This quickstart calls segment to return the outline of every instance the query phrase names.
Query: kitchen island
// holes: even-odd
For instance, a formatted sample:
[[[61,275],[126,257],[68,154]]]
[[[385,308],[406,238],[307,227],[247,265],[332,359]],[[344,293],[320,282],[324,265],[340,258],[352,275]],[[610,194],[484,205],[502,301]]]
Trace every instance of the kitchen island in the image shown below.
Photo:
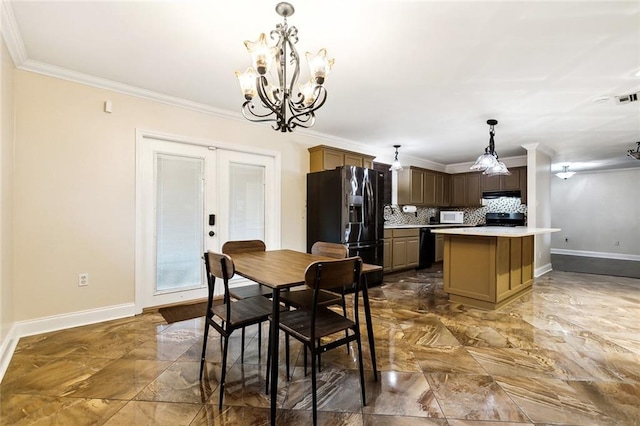
[[[483,227],[436,229],[430,232],[445,235],[443,269],[444,291],[449,293],[449,300],[484,309],[497,309],[530,291],[533,282],[534,266],[534,235],[561,231],[557,228],[497,227]]]

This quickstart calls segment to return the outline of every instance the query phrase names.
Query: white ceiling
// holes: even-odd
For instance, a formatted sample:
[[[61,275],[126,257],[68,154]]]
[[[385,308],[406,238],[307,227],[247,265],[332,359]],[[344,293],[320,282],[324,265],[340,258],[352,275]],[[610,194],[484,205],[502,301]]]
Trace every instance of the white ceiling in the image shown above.
[[[366,1],[300,0],[293,3],[297,11],[288,21],[299,29],[299,53],[326,48],[336,62],[326,84],[329,100],[318,112],[314,131],[338,141],[361,144],[364,151],[391,160],[394,144],[401,144],[400,158],[449,165],[473,161],[488,144],[487,118],[497,118],[495,146],[502,159],[527,154],[522,145],[538,144],[553,155],[554,170],[570,163],[572,171],[640,167],[640,162],[624,155],[640,138],[640,102],[618,105],[613,96],[640,91],[640,1]],[[4,6],[3,32],[17,67],[92,83],[109,81],[116,87],[176,100],[228,115],[239,115],[242,98],[234,73],[250,65],[243,41],[273,29],[282,19],[274,12],[276,1],[255,0],[127,1],[12,1]],[[602,103],[592,102],[603,95],[613,97]]]

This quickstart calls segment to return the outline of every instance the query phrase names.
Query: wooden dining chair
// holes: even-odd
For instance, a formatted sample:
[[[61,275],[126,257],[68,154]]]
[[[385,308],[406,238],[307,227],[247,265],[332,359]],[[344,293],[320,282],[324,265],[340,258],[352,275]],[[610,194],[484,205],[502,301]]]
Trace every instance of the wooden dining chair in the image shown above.
[[[222,253],[232,256],[234,254],[252,252],[263,252],[267,249],[264,242],[260,240],[232,240],[224,243],[222,247]],[[246,285],[229,289],[229,293],[232,298],[237,300],[241,300],[253,297],[268,297],[272,295],[272,290],[264,286],[256,283]],[[259,354],[260,356],[262,333],[261,326],[258,329]],[[244,327],[242,330],[242,343],[244,348],[245,332]],[[241,361],[244,361],[244,351],[241,354]]]
[[[358,298],[362,260],[359,256],[350,258],[318,261],[310,264],[305,271],[305,284],[312,292],[312,306],[280,313],[280,329],[292,337],[300,341],[311,353],[313,424],[317,425],[317,408],[316,359],[319,354],[343,345],[348,346],[350,342],[357,341],[362,404],[366,406],[362,350],[358,311]],[[355,316],[353,321],[347,317],[329,309],[319,303],[321,292],[327,288],[354,286],[354,302]],[[322,345],[322,337],[337,335],[347,331],[344,337],[334,339]]]
[[[282,293],[280,297],[282,302],[297,309],[308,309],[313,303],[313,290],[309,288]],[[348,250],[346,246],[342,244],[319,241],[313,244],[311,250],[312,254],[339,259],[343,259],[348,257]],[[345,317],[347,315],[345,293],[344,288],[333,288],[321,290],[318,295],[318,302],[320,306],[341,305]],[[304,368],[305,376],[307,373],[307,354],[305,350],[304,357]],[[318,368],[320,368],[320,354],[318,357]],[[347,344],[347,354],[351,350]]]
[[[260,240],[237,240],[235,241],[228,241],[223,244],[222,249],[222,253],[231,255],[239,253],[256,252],[263,252],[266,250],[266,246],[264,242]],[[255,283],[229,289],[231,297],[239,300],[256,296],[263,296],[267,297],[272,295],[272,291],[268,288],[259,284]]]
[[[219,332],[223,340],[222,368],[220,382],[220,398],[219,407],[222,408],[226,371],[229,337],[237,329],[256,324],[260,327],[262,322],[268,321],[272,311],[272,303],[265,297],[252,297],[241,300],[231,300],[228,281],[235,275],[235,269],[233,261],[230,256],[209,251],[204,254],[204,258],[208,285],[208,297],[199,377],[202,381],[205,359],[209,328],[212,327]],[[213,302],[216,279],[222,280],[224,289],[223,304],[214,306]],[[244,352],[244,338],[241,351]],[[220,323],[215,320],[217,316]]]

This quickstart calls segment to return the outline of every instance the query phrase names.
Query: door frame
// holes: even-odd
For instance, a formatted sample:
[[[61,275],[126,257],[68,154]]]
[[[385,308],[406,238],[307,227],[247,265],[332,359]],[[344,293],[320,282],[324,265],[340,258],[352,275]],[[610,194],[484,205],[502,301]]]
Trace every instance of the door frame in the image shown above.
[[[281,241],[281,152],[249,146],[172,134],[136,128],[136,172],[135,195],[135,249],[134,300],[136,315],[143,311],[142,301],[146,290],[145,282],[147,278],[145,274],[145,263],[144,249],[145,225],[143,220],[144,208],[143,196],[144,188],[148,183],[143,173],[142,161],[143,145],[146,139],[154,139],[214,149],[221,149],[231,151],[268,156],[274,158],[274,194],[267,194],[275,199],[272,204],[274,221],[264,226],[270,228],[271,241],[269,243],[269,249],[280,249]]]

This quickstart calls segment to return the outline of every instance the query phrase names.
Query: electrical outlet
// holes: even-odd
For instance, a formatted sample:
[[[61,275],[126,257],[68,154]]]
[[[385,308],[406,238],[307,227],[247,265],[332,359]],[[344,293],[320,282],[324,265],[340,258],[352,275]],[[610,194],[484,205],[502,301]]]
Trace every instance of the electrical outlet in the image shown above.
[[[79,273],[78,276],[78,285],[79,287],[88,286],[89,281],[88,274],[89,273]]]

